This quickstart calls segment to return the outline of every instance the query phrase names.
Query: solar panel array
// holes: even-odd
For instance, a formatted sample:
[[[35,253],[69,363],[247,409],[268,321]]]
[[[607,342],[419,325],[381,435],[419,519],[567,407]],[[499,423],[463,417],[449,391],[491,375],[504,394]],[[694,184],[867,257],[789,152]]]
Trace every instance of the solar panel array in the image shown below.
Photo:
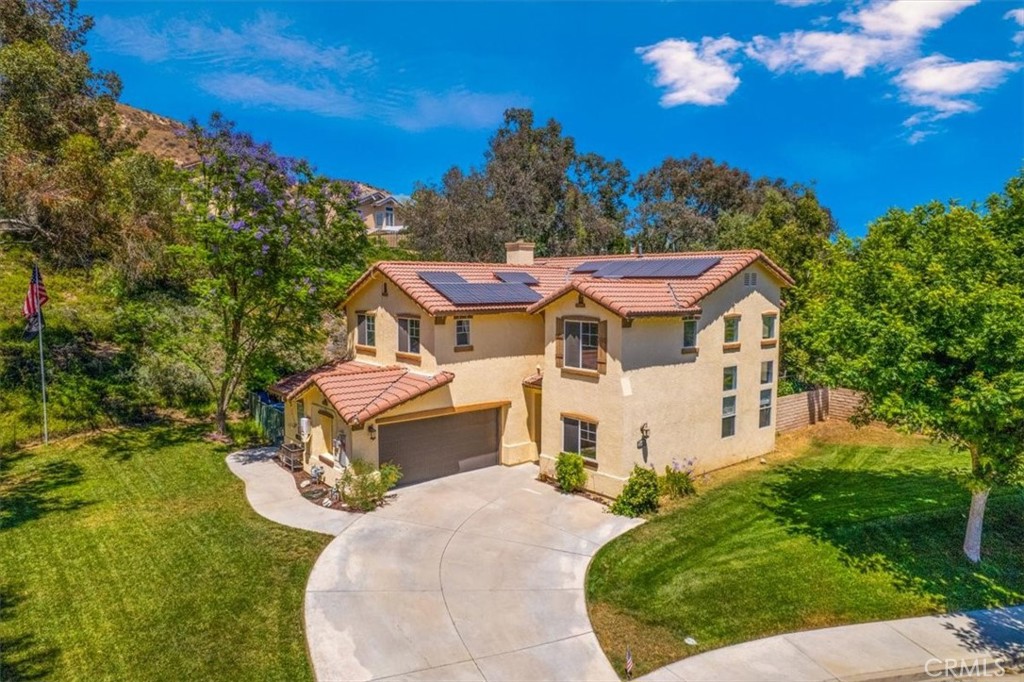
[[[541,299],[541,295],[522,282],[512,282],[474,283],[467,282],[455,272],[424,271],[416,273],[426,282],[454,305],[480,305],[523,304],[533,303]]]
[[[416,274],[429,284],[451,282],[460,283],[465,283],[466,281],[462,276],[454,272],[444,271],[421,271]]]
[[[524,272],[508,271],[494,273],[495,277],[503,282],[510,283],[519,283],[529,285],[534,285],[539,284],[539,281],[534,277],[528,273]]]
[[[721,261],[719,257],[697,257],[693,258],[651,258],[628,260],[586,261],[573,270],[576,274],[591,273],[596,278],[612,279],[631,278],[686,278],[699,276]]]

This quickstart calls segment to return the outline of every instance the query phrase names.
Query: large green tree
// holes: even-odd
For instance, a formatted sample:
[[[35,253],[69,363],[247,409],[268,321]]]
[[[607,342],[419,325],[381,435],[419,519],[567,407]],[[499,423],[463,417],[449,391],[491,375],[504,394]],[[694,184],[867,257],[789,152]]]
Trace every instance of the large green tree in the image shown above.
[[[526,109],[510,109],[488,145],[483,168],[466,170],[451,168],[438,184],[417,186],[407,213],[410,246],[426,256],[450,260],[494,260],[503,256],[503,242],[521,238],[536,242],[539,255],[558,255],[624,251],[626,247],[625,226],[628,173],[620,161],[609,161],[594,153],[579,154],[571,137],[564,135],[560,124],[554,120],[535,126],[533,113]]]
[[[216,422],[219,433],[225,433],[228,412],[237,390],[247,378],[279,363],[280,357],[322,335],[321,312],[340,299],[345,286],[361,268],[368,239],[352,198],[352,187],[317,175],[308,163],[279,156],[269,147],[234,129],[234,125],[215,114],[206,127],[193,122],[189,130],[202,161],[183,186],[183,208],[178,217],[186,242],[174,248],[181,279],[188,282],[194,305],[190,306],[188,343],[178,343],[176,348],[207,380],[216,400]]]
[[[865,416],[924,433],[951,443],[969,456],[970,468],[965,480],[973,495],[962,550],[971,561],[980,561],[983,520],[988,496],[993,486],[1019,484],[1024,466],[1024,178],[1023,174],[1009,181],[1004,193],[988,200],[987,210],[935,203],[909,211],[893,210],[872,224],[866,238],[859,243],[842,240],[827,263],[814,266],[809,286],[813,293],[795,333],[814,359],[809,369],[820,381],[861,389],[867,396]]]

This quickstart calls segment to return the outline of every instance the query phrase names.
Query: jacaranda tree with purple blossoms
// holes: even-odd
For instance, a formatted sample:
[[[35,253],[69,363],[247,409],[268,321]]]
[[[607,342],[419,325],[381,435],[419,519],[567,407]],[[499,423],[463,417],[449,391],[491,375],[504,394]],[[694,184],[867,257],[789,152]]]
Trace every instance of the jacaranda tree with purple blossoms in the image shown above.
[[[345,286],[361,268],[367,241],[363,224],[355,211],[351,187],[316,174],[307,162],[277,155],[268,144],[255,142],[251,136],[236,130],[234,124],[215,113],[205,127],[193,120],[187,132],[202,158],[183,186],[180,219],[185,244],[174,248],[177,266],[196,300],[190,344],[183,347],[183,353],[208,380],[216,400],[216,422],[218,433],[225,433],[228,412],[237,391],[249,375],[279,364],[282,355],[310,345],[309,340],[319,335],[323,309],[339,300]]]

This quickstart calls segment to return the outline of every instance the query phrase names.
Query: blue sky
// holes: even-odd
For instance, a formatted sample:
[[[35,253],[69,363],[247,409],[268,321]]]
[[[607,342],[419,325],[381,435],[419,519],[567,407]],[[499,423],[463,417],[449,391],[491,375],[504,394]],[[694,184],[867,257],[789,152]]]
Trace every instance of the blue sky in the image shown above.
[[[1024,2],[927,0],[840,2],[804,0],[649,3],[261,3],[87,2],[81,8],[98,20],[88,46],[98,67],[116,70],[124,81],[123,101],[182,120],[220,110],[284,154],[307,157],[324,173],[408,193],[417,181],[434,182],[451,166],[480,164],[487,140],[507,106],[530,106],[540,119],[557,118],[581,149],[620,159],[637,175],[669,156],[707,155],[759,174],[812,184],[848,234],[863,235],[868,222],[892,206],[907,207],[933,199],[978,200],[999,189],[1024,161]]]

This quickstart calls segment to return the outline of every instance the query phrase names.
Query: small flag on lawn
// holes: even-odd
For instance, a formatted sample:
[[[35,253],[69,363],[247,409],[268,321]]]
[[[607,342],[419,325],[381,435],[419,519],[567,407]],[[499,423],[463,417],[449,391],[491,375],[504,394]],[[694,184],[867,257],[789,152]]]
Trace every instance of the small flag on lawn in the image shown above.
[[[44,325],[42,313],[42,307],[49,299],[38,266],[34,265],[27,295],[23,304],[22,311],[27,320],[24,336],[26,341],[33,340],[40,332]]]
[[[630,648],[627,647],[626,655],[625,670],[627,679],[631,679],[634,666],[634,663]]]

